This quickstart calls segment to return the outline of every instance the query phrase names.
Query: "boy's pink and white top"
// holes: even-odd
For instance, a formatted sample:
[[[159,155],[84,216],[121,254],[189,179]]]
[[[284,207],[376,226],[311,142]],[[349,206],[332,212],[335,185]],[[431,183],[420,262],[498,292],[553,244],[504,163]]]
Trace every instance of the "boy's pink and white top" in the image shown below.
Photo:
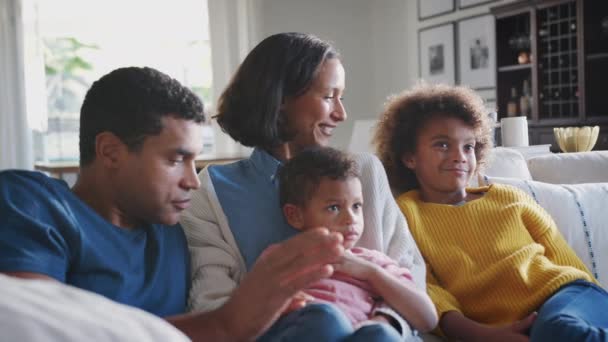
[[[336,305],[343,311],[355,327],[360,323],[371,318],[374,309],[382,300],[378,293],[373,289],[369,283],[352,277],[344,273],[336,272],[331,278],[323,279],[309,287],[304,292],[314,297],[318,302],[329,303]],[[388,273],[400,279],[405,282],[412,282],[412,276],[409,269],[399,266],[395,261],[384,254],[378,251],[357,247],[355,247],[350,250],[356,256],[380,266],[385,269]]]

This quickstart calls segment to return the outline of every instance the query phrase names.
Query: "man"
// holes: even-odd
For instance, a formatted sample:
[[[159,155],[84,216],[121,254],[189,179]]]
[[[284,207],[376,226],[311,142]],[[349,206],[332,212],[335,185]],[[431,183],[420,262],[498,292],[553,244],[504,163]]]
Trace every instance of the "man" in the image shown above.
[[[70,190],[64,183],[35,172],[13,171],[0,172],[0,272],[17,277],[55,280],[103,295],[118,302],[134,306],[163,317],[194,340],[253,339],[265,331],[282,312],[304,304],[291,299],[300,289],[334,272],[331,266],[342,254],[341,237],[320,229],[285,242],[273,252],[258,261],[249,274],[225,305],[214,311],[203,314],[184,314],[190,282],[189,255],[183,232],[177,223],[181,212],[189,206],[189,191],[199,187],[194,162],[202,147],[201,124],[204,119],[202,103],[193,93],[173,79],[153,69],[132,67],[115,70],[94,83],[86,96],[81,109],[80,128],[80,174],[74,187]]]

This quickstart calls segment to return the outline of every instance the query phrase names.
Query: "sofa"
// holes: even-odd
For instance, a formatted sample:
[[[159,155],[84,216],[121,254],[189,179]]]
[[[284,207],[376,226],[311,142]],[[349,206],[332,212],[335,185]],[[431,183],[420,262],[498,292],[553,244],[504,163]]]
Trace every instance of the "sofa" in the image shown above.
[[[492,150],[488,164],[475,181],[480,185],[495,183],[501,183],[513,185],[525,191],[551,215],[568,243],[604,287],[608,287],[608,209],[608,158],[608,151],[550,154],[534,157],[526,160],[522,154],[510,148],[497,147]]]

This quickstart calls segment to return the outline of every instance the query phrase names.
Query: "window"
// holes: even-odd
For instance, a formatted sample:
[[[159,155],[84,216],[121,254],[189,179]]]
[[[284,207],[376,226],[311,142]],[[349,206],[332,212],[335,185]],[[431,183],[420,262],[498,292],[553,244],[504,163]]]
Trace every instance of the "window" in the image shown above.
[[[203,0],[173,0],[169,1],[119,0],[91,1],[73,0],[39,1],[39,29],[44,51],[48,112],[48,126],[45,132],[36,132],[34,138],[36,161],[71,161],[78,160],[79,111],[85,94],[93,81],[114,69],[127,66],[150,66],[168,74],[192,89],[204,102],[206,106],[211,104],[212,75],[207,3]]]

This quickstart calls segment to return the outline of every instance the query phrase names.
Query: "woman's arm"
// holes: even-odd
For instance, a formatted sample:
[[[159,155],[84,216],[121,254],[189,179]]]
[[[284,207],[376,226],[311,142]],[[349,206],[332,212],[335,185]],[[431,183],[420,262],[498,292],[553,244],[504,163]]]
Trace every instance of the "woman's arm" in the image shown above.
[[[191,207],[185,211],[180,220],[186,236],[191,257],[191,284],[188,308],[193,311],[207,312],[218,308],[227,301],[233,291],[245,275],[246,269],[244,261],[229,228],[227,219],[221,207],[207,169],[205,169],[198,175],[202,186],[197,190],[193,191],[191,201]]]

